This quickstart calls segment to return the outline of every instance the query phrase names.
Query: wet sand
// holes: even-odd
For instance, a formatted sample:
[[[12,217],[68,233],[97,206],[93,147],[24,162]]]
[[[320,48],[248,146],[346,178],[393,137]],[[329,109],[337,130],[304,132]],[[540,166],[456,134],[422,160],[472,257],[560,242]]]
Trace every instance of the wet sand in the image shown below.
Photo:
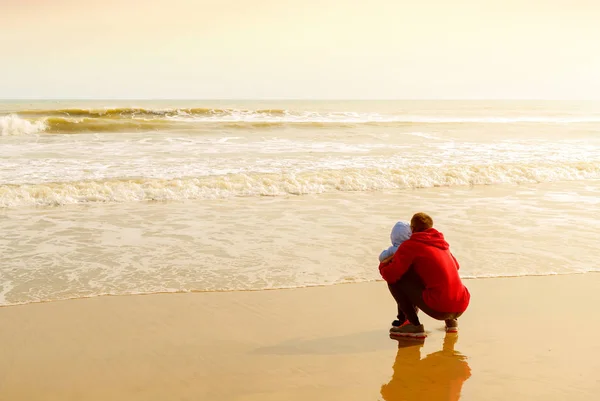
[[[459,336],[444,334],[443,323],[422,318],[430,336],[423,342],[398,342],[388,338],[388,326],[394,315],[394,304],[382,282],[272,291],[176,294],[92,298],[0,308],[0,401],[144,400],[456,400],[596,400],[600,391],[600,344],[597,339],[600,322],[596,309],[600,302],[600,274],[590,273],[579,275],[466,280],[473,297],[471,307],[461,319]]]

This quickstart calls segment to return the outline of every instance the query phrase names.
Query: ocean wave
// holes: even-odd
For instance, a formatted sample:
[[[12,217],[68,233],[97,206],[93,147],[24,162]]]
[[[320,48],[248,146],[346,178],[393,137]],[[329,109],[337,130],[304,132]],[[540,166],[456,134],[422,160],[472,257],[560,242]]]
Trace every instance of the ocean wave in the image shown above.
[[[55,206],[80,203],[184,200],[189,199],[219,199],[233,197],[274,196],[316,194],[339,191],[346,192],[461,186],[532,183],[600,178],[600,162],[581,162],[579,163],[555,164],[548,163],[420,166],[414,166],[403,169],[349,169],[310,171],[299,173],[285,172],[280,174],[270,173],[244,173],[171,179],[140,178],[30,184],[10,184],[0,185],[0,207],[9,208],[28,206]]]
[[[255,110],[237,109],[202,108],[149,109],[145,108],[114,108],[84,109],[74,108],[70,109],[26,110],[7,115],[0,116],[0,128],[2,135],[22,135],[42,133],[87,133],[156,131],[194,128],[208,124],[216,124],[226,128],[274,128],[291,125],[299,125],[305,127],[345,127],[359,125],[379,125],[388,126],[430,124],[516,124],[557,124],[596,123],[600,122],[600,115],[578,116],[569,115],[561,116],[493,116],[459,117],[410,115],[401,113],[387,114],[372,112],[343,112],[307,111],[276,109],[259,109]]]
[[[217,121],[204,121],[157,119],[148,120],[140,119],[71,118],[61,117],[49,117],[36,121],[29,121],[14,115],[0,118],[0,129],[3,136],[8,135],[57,134],[113,133],[125,133],[171,131],[183,131],[201,128],[230,129],[239,129],[243,130],[256,129],[275,129],[287,126],[294,126],[308,128],[347,128],[355,125],[347,123],[302,122],[260,121],[243,121],[239,122]],[[4,118],[7,122],[3,123]],[[5,123],[7,128],[3,127]]]
[[[17,117],[16,115],[9,115],[5,116],[0,116],[0,136],[9,136],[30,135],[39,133],[45,131],[47,127],[45,121],[31,121]]]
[[[284,109],[260,109],[256,110],[240,109],[198,108],[177,108],[153,109],[133,107],[133,108],[126,107],[122,108],[106,108],[90,109],[68,108],[67,109],[25,110],[17,113],[24,116],[38,117],[57,116],[78,117],[101,118],[130,118],[192,116],[217,116],[240,115],[275,116],[282,116],[292,113]]]
[[[188,124],[182,123],[178,124],[168,120],[154,120],[132,119],[115,120],[96,118],[85,118],[77,119],[57,117],[49,117],[44,120],[45,128],[46,133],[68,134],[79,133],[102,133],[139,132],[160,131],[175,128],[183,129],[190,128]]]

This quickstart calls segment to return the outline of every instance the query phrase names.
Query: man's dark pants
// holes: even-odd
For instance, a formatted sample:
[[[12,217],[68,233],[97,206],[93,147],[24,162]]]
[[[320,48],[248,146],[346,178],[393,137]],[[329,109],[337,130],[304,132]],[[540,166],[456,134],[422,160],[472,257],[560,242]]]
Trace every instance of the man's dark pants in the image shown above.
[[[399,281],[387,285],[398,306],[398,320],[403,323],[407,318],[411,324],[420,325],[420,322],[417,313],[419,309],[434,319],[439,320],[447,320],[456,319],[463,313],[442,312],[434,310],[425,304],[422,294],[425,288],[423,283],[419,276],[413,269],[409,269],[402,277]]]

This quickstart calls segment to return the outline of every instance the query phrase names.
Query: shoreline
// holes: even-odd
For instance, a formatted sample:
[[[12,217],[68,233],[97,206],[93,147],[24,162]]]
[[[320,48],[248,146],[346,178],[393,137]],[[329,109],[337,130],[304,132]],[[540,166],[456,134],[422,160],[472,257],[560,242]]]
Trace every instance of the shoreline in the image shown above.
[[[359,285],[373,283],[384,283],[383,279],[371,280],[355,282],[345,282],[329,284],[322,284],[308,285],[300,287],[284,287],[256,289],[212,290],[183,290],[135,293],[111,294],[102,294],[85,296],[71,297],[59,299],[32,301],[20,303],[4,304],[0,304],[0,310],[4,308],[19,307],[29,305],[43,304],[61,302],[74,301],[97,298],[116,297],[129,297],[186,294],[225,293],[248,293],[268,291],[279,291],[300,290],[310,288],[324,288],[349,285]],[[479,280],[508,279],[539,277],[571,276],[573,275],[600,274],[600,271],[588,271],[586,272],[548,273],[517,275],[495,276],[467,277],[461,277],[461,280],[469,282]]]
[[[446,337],[442,324],[421,315],[429,336],[423,343],[401,344],[388,338],[387,330],[396,308],[383,282],[265,291],[162,294],[98,297],[0,308],[0,399],[20,400],[160,400],[169,399],[220,400],[298,400],[306,398],[344,400],[442,399],[485,400],[592,400],[600,389],[600,381],[596,376],[600,368],[600,349],[595,336],[600,327],[595,307],[600,301],[600,274],[465,280],[472,295],[471,305],[461,320],[459,337]]]

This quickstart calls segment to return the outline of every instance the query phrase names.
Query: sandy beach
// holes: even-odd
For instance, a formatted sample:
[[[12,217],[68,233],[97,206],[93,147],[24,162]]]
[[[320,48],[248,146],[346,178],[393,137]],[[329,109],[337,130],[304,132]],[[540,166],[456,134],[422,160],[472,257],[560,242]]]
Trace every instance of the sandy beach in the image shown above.
[[[430,335],[423,343],[389,340],[387,330],[395,307],[382,282],[270,291],[173,294],[92,298],[0,308],[0,399],[13,401],[124,400],[338,400],[538,400],[594,400],[600,390],[600,346],[596,340],[600,323],[595,308],[600,301],[598,274],[466,280],[472,294],[472,305],[462,319],[459,336],[444,333],[442,323],[422,318]]]

